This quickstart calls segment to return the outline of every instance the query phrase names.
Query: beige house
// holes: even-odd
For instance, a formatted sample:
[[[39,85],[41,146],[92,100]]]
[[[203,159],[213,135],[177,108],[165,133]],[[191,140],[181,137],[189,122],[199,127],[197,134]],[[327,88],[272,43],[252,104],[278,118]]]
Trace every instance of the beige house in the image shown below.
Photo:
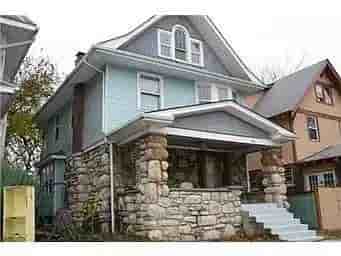
[[[272,120],[283,127],[288,129],[297,135],[297,139],[282,146],[283,161],[286,168],[286,175],[287,183],[291,188],[289,192],[311,191],[315,186],[337,186],[341,181],[341,173],[338,167],[341,154],[341,84],[340,77],[329,60],[324,60],[320,62],[305,68],[281,79],[276,82],[268,89],[263,92],[246,99],[248,105],[264,116]],[[259,152],[248,155],[249,184],[251,192],[261,188],[261,165]]]

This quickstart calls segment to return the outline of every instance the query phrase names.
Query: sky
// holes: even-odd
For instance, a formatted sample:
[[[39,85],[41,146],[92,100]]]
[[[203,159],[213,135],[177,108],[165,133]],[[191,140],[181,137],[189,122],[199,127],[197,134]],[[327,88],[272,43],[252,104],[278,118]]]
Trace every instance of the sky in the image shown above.
[[[277,69],[284,69],[288,72],[300,63],[304,66],[329,58],[339,72],[341,73],[341,37],[340,33],[341,15],[341,5],[336,1],[271,1],[242,1],[213,0],[205,1],[180,0],[164,1],[132,1],[128,0],[120,1],[88,1],[62,0],[56,1],[24,0],[1,0],[1,13],[6,14],[25,14],[38,24],[40,28],[36,41],[30,50],[30,54],[37,55],[43,50],[57,66],[61,73],[68,74],[74,66],[75,55],[77,51],[87,51],[93,44],[127,32],[154,14],[208,14],[245,63],[256,73],[270,67]]]

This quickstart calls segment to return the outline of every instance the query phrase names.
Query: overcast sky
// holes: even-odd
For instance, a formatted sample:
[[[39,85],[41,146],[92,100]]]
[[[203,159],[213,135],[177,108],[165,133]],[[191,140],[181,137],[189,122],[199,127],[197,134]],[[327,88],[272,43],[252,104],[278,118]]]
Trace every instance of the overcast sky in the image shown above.
[[[328,1],[317,1],[316,6],[310,1],[280,1],[229,1],[225,0],[219,1],[208,0],[204,1],[175,0],[169,1],[132,1],[128,0],[120,1],[85,1],[65,0],[45,1],[31,1],[1,0],[1,12],[11,14],[26,14],[39,25],[40,31],[30,53],[37,54],[42,47],[58,66],[59,70],[64,73],[68,73],[72,70],[75,52],[80,51],[87,51],[92,44],[127,32],[154,14],[208,14],[247,65],[254,71],[260,70],[265,66],[294,66],[304,57],[304,65],[308,65],[328,57],[341,74],[341,34],[341,7]]]

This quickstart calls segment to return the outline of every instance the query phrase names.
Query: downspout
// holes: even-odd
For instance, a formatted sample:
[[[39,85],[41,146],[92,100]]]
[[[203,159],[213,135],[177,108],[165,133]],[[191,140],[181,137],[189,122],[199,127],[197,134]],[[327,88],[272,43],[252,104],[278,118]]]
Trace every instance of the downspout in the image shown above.
[[[111,232],[114,233],[115,231],[115,220],[114,203],[114,195],[115,190],[114,185],[114,171],[113,160],[114,162],[113,155],[113,143],[110,143],[109,146],[109,151],[110,155],[109,159],[110,163],[110,180],[111,192],[110,190],[111,198]]]
[[[109,155],[110,167],[110,193],[111,201],[110,199],[111,205],[111,210],[110,208],[111,214],[111,232],[114,233],[115,231],[115,221],[114,202],[114,171],[113,160],[114,162],[113,155],[113,145],[111,142],[109,145],[109,151],[110,157]],[[102,75],[102,86],[103,94],[104,96],[105,84],[105,72],[104,72],[86,61],[85,56],[81,61],[94,70]],[[103,132],[105,127],[105,123],[104,121],[105,115],[103,115],[102,126]],[[105,141],[107,144],[107,137],[105,134]],[[102,111],[104,111],[104,107],[102,107]]]
[[[249,193],[251,191],[250,176],[248,168],[248,159],[246,154],[246,171],[247,185],[247,192]]]

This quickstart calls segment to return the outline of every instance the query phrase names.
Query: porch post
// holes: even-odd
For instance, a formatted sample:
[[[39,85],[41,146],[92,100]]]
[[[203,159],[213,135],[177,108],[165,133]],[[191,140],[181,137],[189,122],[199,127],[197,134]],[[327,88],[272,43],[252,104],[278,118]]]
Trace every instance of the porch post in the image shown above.
[[[288,208],[289,206],[287,199],[286,192],[287,194],[287,188],[285,182],[285,176],[284,174],[285,170],[283,166],[281,151],[281,148],[275,148],[271,149],[262,151],[262,156],[261,161],[263,168],[263,174],[264,176],[263,181],[265,196],[265,201],[268,202],[277,203],[278,206]]]
[[[136,182],[138,190],[142,192],[142,195],[140,199],[140,208],[137,215],[137,221],[142,224],[139,229],[152,240],[162,240],[162,233],[156,222],[157,220],[161,219],[165,212],[164,208],[162,206],[162,200],[168,197],[169,189],[167,184],[168,176],[167,170],[168,166],[167,157],[168,159],[167,142],[165,135],[153,134],[140,139],[138,143],[139,151],[136,162]]]

